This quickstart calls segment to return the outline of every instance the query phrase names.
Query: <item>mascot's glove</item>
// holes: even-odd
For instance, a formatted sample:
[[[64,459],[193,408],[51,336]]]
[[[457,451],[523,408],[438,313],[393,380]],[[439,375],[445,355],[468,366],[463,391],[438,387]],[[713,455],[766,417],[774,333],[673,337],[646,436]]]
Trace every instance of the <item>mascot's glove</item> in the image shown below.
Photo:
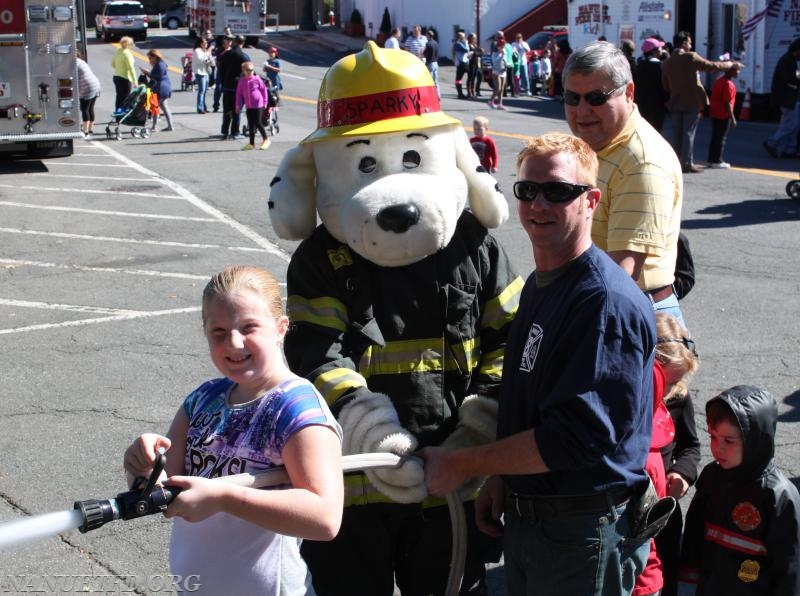
[[[483,445],[495,440],[497,419],[498,401],[476,395],[471,395],[465,398],[459,410],[459,420],[455,430],[442,442],[441,447],[453,449]],[[473,498],[485,480],[484,476],[470,480],[462,485],[458,492],[463,501]]]
[[[344,406],[339,415],[338,419],[343,431],[343,455],[364,453],[387,452],[402,456],[412,454],[417,448],[416,438],[400,425],[397,413],[388,396],[378,393],[368,393],[359,396]],[[397,468],[370,470],[365,472],[371,483],[383,494],[399,503],[413,503],[422,501],[427,495],[422,461],[416,458],[410,458]]]

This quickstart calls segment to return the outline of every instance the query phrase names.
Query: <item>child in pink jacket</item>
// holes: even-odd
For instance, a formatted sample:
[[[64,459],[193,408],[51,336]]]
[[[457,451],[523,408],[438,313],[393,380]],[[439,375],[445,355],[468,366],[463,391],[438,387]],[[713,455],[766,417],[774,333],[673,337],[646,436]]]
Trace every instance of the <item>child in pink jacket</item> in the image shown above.
[[[267,149],[270,144],[265,128],[262,121],[264,112],[268,104],[268,92],[262,79],[254,74],[255,70],[253,62],[247,61],[242,64],[242,75],[238,81],[236,92],[236,112],[241,113],[241,107],[245,106],[249,137],[249,144],[245,145],[241,150],[253,150],[254,146],[256,127],[262,136],[261,150]]]

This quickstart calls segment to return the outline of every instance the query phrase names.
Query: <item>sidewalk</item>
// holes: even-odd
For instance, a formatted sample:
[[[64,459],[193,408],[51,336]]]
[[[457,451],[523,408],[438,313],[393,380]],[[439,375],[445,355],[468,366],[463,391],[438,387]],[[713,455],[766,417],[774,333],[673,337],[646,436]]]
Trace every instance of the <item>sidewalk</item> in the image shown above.
[[[332,52],[349,53],[360,51],[369,38],[363,37],[352,37],[345,34],[342,29],[328,25],[321,25],[314,31],[299,30],[296,26],[280,26],[276,32],[273,28],[268,28],[263,39],[267,44],[279,46],[283,43],[290,43],[294,45],[304,45],[308,47],[320,47]]]

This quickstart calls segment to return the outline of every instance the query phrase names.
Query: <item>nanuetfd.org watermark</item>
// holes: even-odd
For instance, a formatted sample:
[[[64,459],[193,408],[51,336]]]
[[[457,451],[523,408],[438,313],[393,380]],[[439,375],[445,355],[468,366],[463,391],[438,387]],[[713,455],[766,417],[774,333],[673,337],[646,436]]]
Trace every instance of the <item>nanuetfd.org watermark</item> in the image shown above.
[[[200,575],[181,576],[164,574],[147,576],[127,575],[69,574],[36,575],[32,574],[4,575],[0,574],[0,594],[132,594],[136,592],[157,593],[193,593],[201,587]]]

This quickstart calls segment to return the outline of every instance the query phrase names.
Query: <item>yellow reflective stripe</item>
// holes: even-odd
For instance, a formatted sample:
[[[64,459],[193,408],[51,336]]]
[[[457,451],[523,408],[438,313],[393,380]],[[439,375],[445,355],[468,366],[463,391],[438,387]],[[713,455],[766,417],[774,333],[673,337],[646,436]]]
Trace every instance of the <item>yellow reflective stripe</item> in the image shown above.
[[[442,354],[444,344],[441,338],[429,338],[427,339],[389,342],[384,346],[370,346],[363,354],[359,364],[359,369],[367,378],[372,375],[383,375],[440,372],[444,371],[463,370],[465,363],[469,372],[478,365],[478,354],[480,350],[480,340],[475,338],[451,346],[446,354]],[[461,366],[455,359],[461,359]]]
[[[354,506],[378,503],[397,503],[380,492],[369,481],[364,473],[357,473],[344,475],[344,506]],[[443,498],[428,496],[421,503],[423,508],[446,505],[447,501]]]
[[[357,372],[347,368],[336,368],[325,372],[316,377],[314,381],[314,385],[321,395],[323,395],[328,405],[332,405],[341,398],[343,394],[353,389],[362,387],[366,387],[367,383],[363,376]]]
[[[485,328],[500,329],[511,321],[517,310],[522,289],[524,285],[524,280],[518,275],[499,295],[491,300],[485,305],[481,321],[481,325]]]
[[[504,348],[502,348],[483,355],[479,370],[480,374],[485,375],[498,380],[501,378],[504,358]]]
[[[346,306],[340,301],[329,297],[324,297],[309,299],[296,295],[289,295],[287,302],[287,309],[290,320],[296,323],[301,322],[306,322],[329,328],[335,329],[341,332],[345,332],[349,323]]]
[[[471,374],[475,367],[479,365],[480,351],[480,338],[471,338],[459,344],[452,344],[451,348],[456,358],[460,364],[460,369],[467,374]]]

